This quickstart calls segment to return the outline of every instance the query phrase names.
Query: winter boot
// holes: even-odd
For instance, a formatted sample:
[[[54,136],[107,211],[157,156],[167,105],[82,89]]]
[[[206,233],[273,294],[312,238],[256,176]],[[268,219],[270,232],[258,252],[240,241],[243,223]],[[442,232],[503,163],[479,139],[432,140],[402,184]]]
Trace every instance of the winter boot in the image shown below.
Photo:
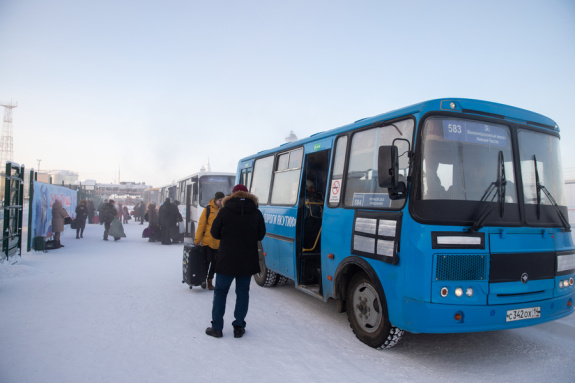
[[[245,330],[243,327],[239,326],[234,326],[234,331],[233,331],[235,339],[236,338],[240,338],[245,334]]]
[[[213,279],[208,279],[207,281],[207,285],[209,290],[214,290],[213,282],[212,284]]]
[[[221,338],[223,335],[221,330],[216,330],[211,327],[208,327],[205,332],[208,335],[217,338]]]

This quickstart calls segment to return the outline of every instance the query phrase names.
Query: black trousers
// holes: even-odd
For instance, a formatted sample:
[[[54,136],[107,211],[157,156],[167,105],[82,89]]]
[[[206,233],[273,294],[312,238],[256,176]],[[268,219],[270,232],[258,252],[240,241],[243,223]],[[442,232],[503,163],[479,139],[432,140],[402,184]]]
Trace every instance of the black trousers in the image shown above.
[[[215,268],[215,263],[217,254],[217,250],[213,249],[208,246],[204,246],[204,250],[205,262],[207,279],[212,279],[214,278]]]

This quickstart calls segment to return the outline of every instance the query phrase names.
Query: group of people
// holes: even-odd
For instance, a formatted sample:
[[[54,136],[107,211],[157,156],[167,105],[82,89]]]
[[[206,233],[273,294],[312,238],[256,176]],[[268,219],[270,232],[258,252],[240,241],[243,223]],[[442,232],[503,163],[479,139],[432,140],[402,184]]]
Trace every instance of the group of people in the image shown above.
[[[233,189],[232,194],[226,196],[221,192],[217,192],[207,208],[202,212],[194,240],[194,245],[205,247],[207,288],[214,291],[211,326],[204,331],[207,335],[217,338],[223,337],[224,316],[227,296],[231,285],[235,279],[236,300],[234,312],[235,319],[232,323],[234,338],[240,338],[245,334],[246,320],[249,303],[249,288],[252,275],[260,272],[258,242],[262,240],[266,233],[264,218],[258,207],[258,198],[250,193],[244,185],[238,184]],[[171,202],[168,197],[157,211],[155,202],[150,202],[145,213],[138,207],[138,218],[142,225],[144,220],[149,222],[148,228],[151,230],[150,243],[160,239],[164,245],[175,241],[172,236],[182,218],[177,201]],[[112,236],[116,241],[125,236],[114,201],[110,199],[99,207],[99,217],[105,228],[103,240],[108,240],[108,236]],[[68,214],[59,200],[52,207],[54,239],[61,248],[60,235],[64,228],[64,221]],[[89,215],[88,201],[82,200],[76,209],[76,218],[79,224],[76,229],[77,237],[82,239],[86,221]]]
[[[52,231],[54,234],[54,248],[65,247],[61,242],[61,234],[64,230],[64,227],[66,223],[66,219],[71,219],[67,210],[64,208],[60,199],[56,199],[52,207]],[[76,230],[76,239],[83,238],[86,222],[89,217],[90,212],[89,207],[89,201],[84,199],[80,200],[75,210],[76,214],[76,218],[74,220],[74,227]]]
[[[149,222],[148,226],[144,231],[143,236],[149,238],[149,242],[161,241],[162,245],[169,245],[173,243],[183,242],[183,233],[180,233],[179,224],[184,221],[179,209],[179,201],[172,201],[167,197],[163,204],[157,209],[155,202],[149,202],[147,211],[143,214],[143,219]]]
[[[145,220],[144,218],[147,210],[146,205],[143,201],[141,201],[134,206],[133,210],[134,214],[135,222],[140,222],[141,225],[143,225]]]

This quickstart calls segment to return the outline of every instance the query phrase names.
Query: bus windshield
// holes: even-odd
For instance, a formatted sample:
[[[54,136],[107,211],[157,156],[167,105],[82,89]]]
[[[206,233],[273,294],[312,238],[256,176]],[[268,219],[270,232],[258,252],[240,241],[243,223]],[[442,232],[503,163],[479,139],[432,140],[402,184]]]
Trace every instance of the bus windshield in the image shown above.
[[[221,192],[227,195],[231,194],[234,184],[235,176],[202,176],[200,179],[200,197],[199,201],[201,206],[205,207],[209,204],[210,200],[214,198],[216,192]]]
[[[488,224],[516,224],[521,221],[518,193],[522,193],[526,211],[525,219],[532,224],[559,223],[557,213],[549,213],[554,201],[561,206],[565,206],[565,200],[558,137],[533,130],[511,128],[505,125],[451,117],[430,117],[423,124],[420,170],[416,195],[417,215],[423,219],[463,224],[476,221],[482,208],[478,204],[490,203],[499,205],[498,214],[489,214]],[[513,134],[517,134],[519,159],[514,158]],[[516,174],[514,163],[519,162],[521,175]],[[518,190],[517,179],[521,179],[522,190]],[[542,215],[547,206],[548,212]],[[444,211],[450,205],[450,211]]]
[[[431,118],[426,121],[423,136],[423,177],[422,182],[423,188],[422,199],[458,200],[473,201],[490,200],[495,196],[485,194],[494,182],[498,182],[501,177],[501,171],[499,161],[503,159],[506,183],[504,203],[517,203],[510,130],[506,126],[453,118]]]

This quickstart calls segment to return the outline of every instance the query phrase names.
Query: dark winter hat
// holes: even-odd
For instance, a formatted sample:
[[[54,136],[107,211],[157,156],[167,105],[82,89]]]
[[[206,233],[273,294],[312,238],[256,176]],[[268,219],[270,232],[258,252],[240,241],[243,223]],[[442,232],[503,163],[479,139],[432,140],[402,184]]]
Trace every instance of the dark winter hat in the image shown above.
[[[221,199],[225,197],[225,194],[222,192],[219,191],[215,193],[215,200]]]
[[[239,184],[235,186],[234,185],[233,192],[234,193],[238,191],[241,191],[248,192],[248,190],[244,185],[240,184]]]
[[[110,200],[109,198],[108,203],[115,203],[115,201],[111,199]]]

